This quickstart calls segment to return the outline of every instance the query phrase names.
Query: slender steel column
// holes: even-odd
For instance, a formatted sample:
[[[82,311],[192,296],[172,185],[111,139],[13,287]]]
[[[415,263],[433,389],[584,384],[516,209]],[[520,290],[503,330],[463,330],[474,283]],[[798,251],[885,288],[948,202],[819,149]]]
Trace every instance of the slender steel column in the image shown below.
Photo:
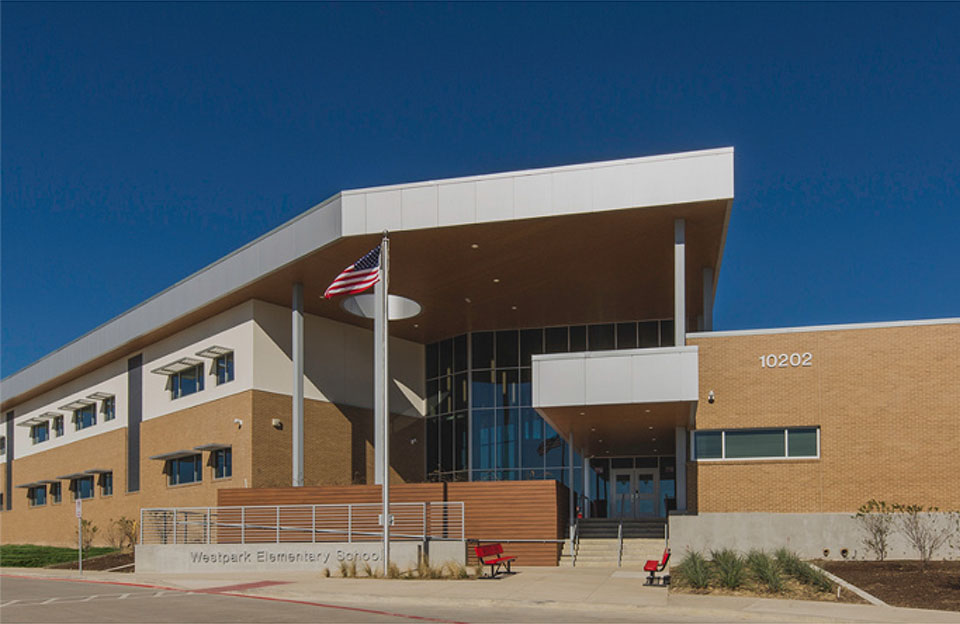
[[[297,487],[303,486],[304,480],[304,353],[303,300],[303,283],[294,283],[293,288],[292,319],[292,334],[291,353],[293,368],[292,410],[292,486]]]
[[[674,346],[685,346],[686,320],[685,293],[685,220],[679,217],[675,222],[674,232],[675,236],[674,247],[674,300],[675,304],[674,315]]]
[[[570,552],[573,553],[573,544],[574,526],[576,522],[575,513],[574,465],[574,435],[571,430],[568,443],[568,477],[567,481],[569,486],[569,526]]]
[[[590,518],[590,504],[591,500],[590,483],[590,459],[584,453],[582,460],[584,508],[582,514],[584,518]]]
[[[382,564],[384,576],[389,572],[390,556],[389,472],[390,468],[389,451],[389,392],[388,347],[389,333],[388,329],[389,315],[388,303],[389,291],[389,240],[385,232],[381,243],[380,266],[380,280],[375,284],[374,357],[374,385],[375,450],[375,458],[381,463],[376,475],[380,478],[382,498],[383,548]]]

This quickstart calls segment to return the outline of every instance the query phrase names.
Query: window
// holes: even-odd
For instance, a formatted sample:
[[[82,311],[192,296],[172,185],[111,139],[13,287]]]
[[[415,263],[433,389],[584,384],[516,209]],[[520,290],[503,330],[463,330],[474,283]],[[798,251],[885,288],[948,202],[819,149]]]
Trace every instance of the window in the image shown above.
[[[33,444],[38,444],[48,440],[49,438],[49,423],[45,422],[40,424],[32,425],[30,429],[30,434]]]
[[[798,458],[819,458],[819,427],[805,427],[803,428],[779,428],[695,431],[692,445],[694,460],[736,460]]]
[[[5,436],[0,436],[0,455],[5,455],[6,453],[6,440]]]
[[[232,448],[225,448],[213,451],[212,456],[212,463],[214,467],[214,474],[215,478],[220,479],[227,478],[232,476]]]
[[[171,375],[170,376],[171,399],[174,399],[189,395],[203,390],[203,364],[201,363]]]
[[[29,487],[27,495],[28,493],[29,506],[34,507],[46,505],[46,486],[38,486],[36,487]]]
[[[105,422],[115,419],[116,415],[116,406],[115,397],[110,397],[102,400],[101,412],[103,413]]]
[[[202,477],[201,454],[169,460],[169,485],[179,485],[203,481]]]
[[[97,417],[95,405],[88,405],[74,411],[74,417],[75,430],[78,431],[93,426],[97,424]]]
[[[64,421],[63,416],[56,416],[53,420],[53,430],[56,437],[60,437],[64,435]]]
[[[213,362],[217,385],[226,383],[234,379],[234,353],[230,352],[215,358]]]
[[[50,486],[50,498],[52,499],[52,503],[57,504],[61,503],[62,499],[62,487],[60,483],[51,483]]]
[[[99,479],[101,492],[101,496],[111,496],[113,493],[113,476],[111,471],[106,473],[101,473]]]
[[[94,480],[92,476],[73,479],[71,482],[71,488],[74,500],[90,499],[94,497]]]

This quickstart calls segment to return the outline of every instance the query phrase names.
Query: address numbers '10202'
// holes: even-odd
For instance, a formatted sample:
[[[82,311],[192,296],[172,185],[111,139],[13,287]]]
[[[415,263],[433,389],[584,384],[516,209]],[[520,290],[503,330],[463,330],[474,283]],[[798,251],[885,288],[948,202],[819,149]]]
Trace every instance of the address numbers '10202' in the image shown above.
[[[802,353],[793,353],[789,354],[785,353],[763,355],[759,356],[760,362],[762,368],[778,368],[801,367],[808,367],[812,366],[812,353],[808,352]]]

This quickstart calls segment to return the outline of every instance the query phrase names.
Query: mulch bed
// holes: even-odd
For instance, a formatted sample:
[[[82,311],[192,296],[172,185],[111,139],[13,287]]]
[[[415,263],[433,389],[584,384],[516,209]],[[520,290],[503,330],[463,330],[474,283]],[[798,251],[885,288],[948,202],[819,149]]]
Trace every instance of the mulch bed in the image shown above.
[[[84,570],[97,571],[102,571],[107,570],[128,564],[134,563],[134,552],[115,552],[108,554],[84,559],[83,564]],[[78,569],[78,561],[73,561],[49,566],[49,568],[60,569]],[[134,572],[134,566],[130,566],[116,571],[119,572]]]
[[[891,605],[903,607],[960,611],[960,561],[939,561],[927,563],[926,572],[920,572],[918,561],[832,561],[816,562],[823,568]]]
[[[785,599],[848,603],[857,604],[867,604],[865,600],[846,590],[841,590],[839,598],[836,592],[822,592],[789,578],[785,583],[784,591],[780,593],[769,592],[753,583],[748,583],[736,590],[713,586],[707,589],[697,589],[673,584],[669,587],[671,592],[720,596],[748,597]]]

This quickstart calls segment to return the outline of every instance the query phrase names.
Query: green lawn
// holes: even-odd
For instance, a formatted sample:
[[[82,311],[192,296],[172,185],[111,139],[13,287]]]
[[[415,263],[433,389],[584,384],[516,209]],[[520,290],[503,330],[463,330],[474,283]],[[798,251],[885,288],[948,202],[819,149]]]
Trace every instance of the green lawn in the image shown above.
[[[58,547],[39,546],[26,544],[18,544],[14,545],[0,545],[0,567],[43,567],[77,560],[78,554],[77,549]],[[117,550],[109,547],[93,547],[84,551],[84,559],[114,552]]]

